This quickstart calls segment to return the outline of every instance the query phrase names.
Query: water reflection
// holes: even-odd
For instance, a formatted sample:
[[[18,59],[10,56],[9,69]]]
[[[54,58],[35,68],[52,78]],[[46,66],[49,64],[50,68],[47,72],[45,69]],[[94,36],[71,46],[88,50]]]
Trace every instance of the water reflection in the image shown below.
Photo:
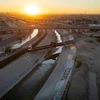
[[[29,41],[33,38],[38,34],[38,29],[34,29],[34,30],[31,35],[29,35],[26,39],[22,41],[21,45],[22,45]]]
[[[33,100],[33,96],[34,97],[37,85],[40,86],[41,86],[42,83],[41,82],[46,79],[44,78],[47,77],[48,71],[52,68],[52,64],[56,61],[51,59],[49,60],[47,60],[42,63],[41,66],[38,67],[35,72],[32,72],[30,76],[26,77],[28,78],[26,79],[22,82],[20,83],[14,88],[6,95],[1,99],[3,100]]]
[[[52,59],[48,60],[47,60],[42,63],[43,64],[52,64],[56,61]]]
[[[55,33],[57,37],[57,41],[58,43],[62,42],[61,36],[55,29]],[[59,47],[56,47],[59,49],[57,51],[52,54],[54,54],[61,53],[63,46]]]
[[[62,42],[61,36],[55,29],[55,33],[57,37],[57,41],[58,43]]]
[[[38,29],[34,29],[34,30],[31,35],[30,35],[24,40],[20,43],[14,44],[12,47],[12,49],[17,49],[21,47],[23,46],[21,45],[23,45],[29,41],[33,38],[38,34]]]

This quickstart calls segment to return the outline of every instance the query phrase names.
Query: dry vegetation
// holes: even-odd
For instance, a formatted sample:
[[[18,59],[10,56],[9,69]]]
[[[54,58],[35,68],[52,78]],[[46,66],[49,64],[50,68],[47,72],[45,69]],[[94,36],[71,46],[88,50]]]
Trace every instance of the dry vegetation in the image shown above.
[[[99,43],[95,40],[92,38],[87,38],[82,40],[81,40],[77,43],[77,47],[78,53],[76,59],[76,68],[77,68],[73,76],[69,90],[67,98],[69,100],[91,100],[92,97],[92,100],[98,100],[99,97],[100,99],[100,43]]]

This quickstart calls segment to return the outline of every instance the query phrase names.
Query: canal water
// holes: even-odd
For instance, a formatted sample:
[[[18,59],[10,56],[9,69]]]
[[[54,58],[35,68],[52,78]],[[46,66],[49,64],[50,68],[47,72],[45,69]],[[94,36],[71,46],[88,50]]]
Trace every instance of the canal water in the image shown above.
[[[1,99],[4,100],[33,100],[33,99],[38,91],[39,91],[39,87],[40,89],[41,87],[45,81],[49,76],[50,73],[52,73],[47,71],[50,71],[52,68],[52,66],[55,61],[56,60],[49,59],[51,60],[47,60],[41,63],[43,64],[36,66],[36,69],[31,72],[31,74],[27,75],[29,76],[25,78],[11,90]]]
[[[61,36],[55,29],[55,33],[57,37],[57,41],[58,43],[62,42]],[[61,53],[63,46],[59,46],[61,47],[56,47],[58,50],[52,54],[56,54]]]
[[[34,29],[34,31],[23,40],[22,41],[21,43],[17,43],[12,46],[12,49],[14,49],[22,47],[22,45],[23,45],[35,37],[38,33],[38,29]]]
[[[33,38],[38,34],[38,29],[34,29],[34,31],[30,34],[32,35],[29,35],[25,40],[24,39],[20,45],[22,45],[29,41]]]
[[[42,87],[52,72],[55,67],[54,65],[55,61],[56,60],[50,59],[49,60],[43,61],[42,64],[38,64],[33,71],[29,74],[19,83],[11,90],[0,100],[33,100],[33,99]],[[61,37],[57,31],[55,31],[55,33],[57,37],[57,42],[59,42],[57,43],[62,42]],[[62,49],[62,47],[59,47],[57,51],[54,53],[60,53]]]

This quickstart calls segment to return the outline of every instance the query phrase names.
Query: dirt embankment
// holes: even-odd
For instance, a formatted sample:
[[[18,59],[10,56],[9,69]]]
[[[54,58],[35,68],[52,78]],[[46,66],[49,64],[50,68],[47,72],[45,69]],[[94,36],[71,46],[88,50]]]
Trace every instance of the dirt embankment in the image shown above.
[[[79,68],[75,69],[75,72],[72,79],[70,87],[68,92],[67,99],[68,100],[99,100],[100,96],[100,43],[99,43],[93,39],[91,38],[87,38],[82,40],[81,40],[77,43],[76,43],[78,54],[77,52],[77,56],[81,63],[81,66]]]

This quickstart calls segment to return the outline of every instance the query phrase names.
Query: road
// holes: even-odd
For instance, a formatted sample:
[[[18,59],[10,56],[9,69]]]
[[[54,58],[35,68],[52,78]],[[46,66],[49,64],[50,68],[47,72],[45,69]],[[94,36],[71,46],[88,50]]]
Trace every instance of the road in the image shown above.
[[[9,45],[14,44],[15,41],[16,43],[15,39],[16,41],[16,36],[18,35],[14,35],[8,39],[4,40],[1,42],[0,43],[0,50],[4,47],[6,46],[4,45]]]
[[[37,26],[33,27],[29,26],[30,27],[21,27],[7,28],[2,28],[1,27],[0,32],[11,31],[23,30],[27,30],[40,29],[89,29],[100,30],[100,27],[96,27],[84,26],[65,26],[67,27],[64,26],[58,27],[44,26]]]
[[[10,44],[13,44],[16,41],[17,34],[16,33],[13,33],[13,34],[7,34],[7,35],[4,35],[2,36],[2,41],[0,42],[0,51],[2,48],[5,47],[5,45],[10,45]],[[5,21],[5,24],[7,24],[9,28],[13,28],[17,26],[9,21]],[[5,25],[5,26],[7,26]],[[2,28],[1,28],[2,29]]]
[[[25,54],[13,62],[2,69],[0,71],[0,98],[5,94],[19,82],[34,68],[37,64],[42,62],[44,60],[44,56],[45,56],[48,50],[42,50],[44,51],[34,52],[30,52]],[[50,31],[52,30],[47,30],[47,34],[48,33],[44,40],[37,46],[41,46],[49,44],[53,41],[55,40],[54,32]],[[38,58],[38,63],[37,61]]]
[[[9,27],[14,28],[12,27],[16,27],[18,26],[13,23],[9,21],[5,21],[5,22],[8,26]]]

